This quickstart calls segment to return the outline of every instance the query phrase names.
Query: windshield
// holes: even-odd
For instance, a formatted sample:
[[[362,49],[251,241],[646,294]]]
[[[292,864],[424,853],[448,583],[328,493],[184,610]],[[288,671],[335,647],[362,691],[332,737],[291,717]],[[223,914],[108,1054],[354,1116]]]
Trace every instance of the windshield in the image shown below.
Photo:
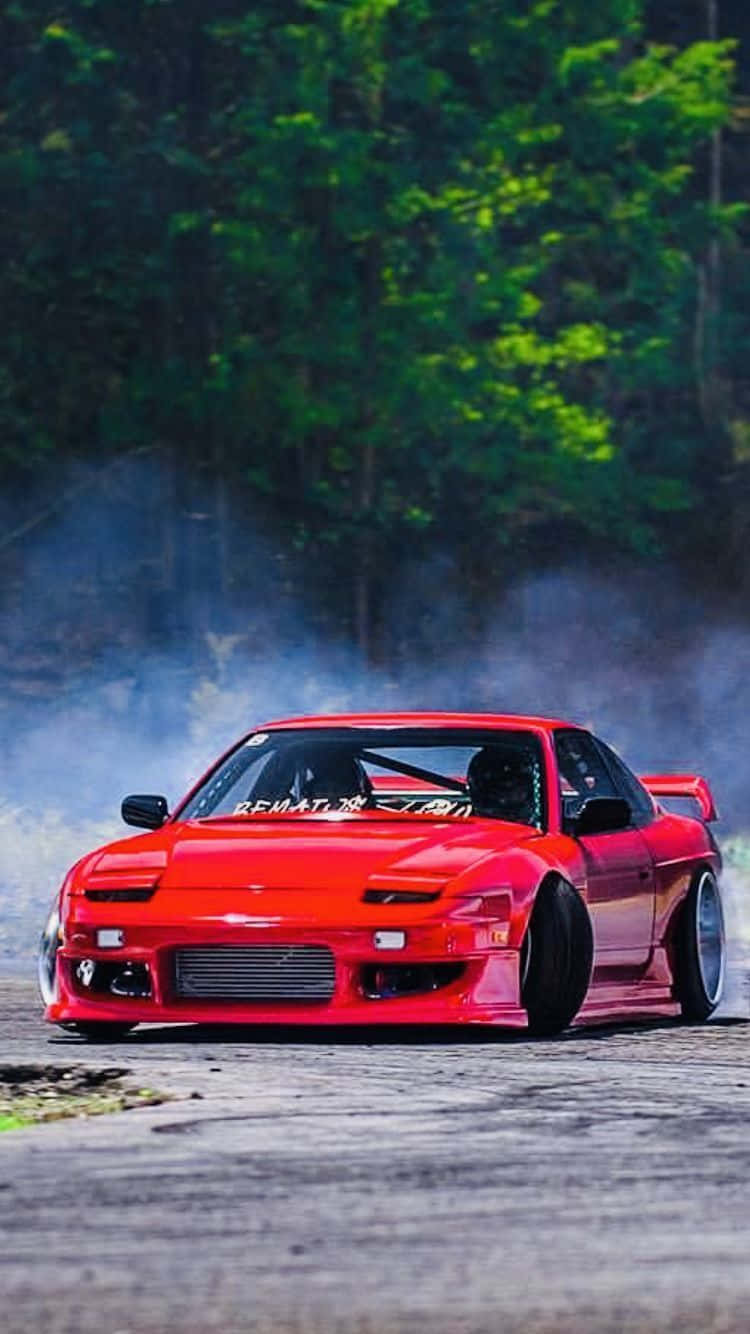
[[[460,819],[476,815],[543,827],[546,808],[541,745],[532,732],[497,729],[420,728],[416,729],[344,727],[277,730],[252,735],[223,761],[177,813],[177,819],[342,814],[376,811]]]

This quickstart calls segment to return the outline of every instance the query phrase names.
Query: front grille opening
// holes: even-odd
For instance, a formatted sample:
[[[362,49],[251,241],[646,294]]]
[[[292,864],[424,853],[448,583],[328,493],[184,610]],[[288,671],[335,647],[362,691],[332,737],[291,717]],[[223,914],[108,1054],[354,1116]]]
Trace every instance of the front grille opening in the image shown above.
[[[121,998],[149,998],[152,993],[151,977],[148,965],[137,961],[105,961],[82,958],[71,962],[71,973],[76,990],[82,995],[103,997],[114,996]]]
[[[399,964],[373,964],[364,966],[361,975],[362,990],[367,998],[377,1000],[432,992],[449,985],[460,977],[466,971],[463,963]]]
[[[335,963],[333,954],[327,947],[307,945],[254,945],[247,946],[190,947],[176,951],[174,958],[174,985],[176,996],[185,999],[208,999],[221,1001],[294,1002],[326,1002],[332,998],[335,988]]]
[[[88,889],[84,891],[86,898],[92,901],[99,902],[147,902],[152,898],[155,891],[155,887],[145,888],[101,889]]]
[[[361,900],[366,903],[381,904],[412,904],[434,902],[440,897],[440,891],[419,891],[376,889],[366,889]]]

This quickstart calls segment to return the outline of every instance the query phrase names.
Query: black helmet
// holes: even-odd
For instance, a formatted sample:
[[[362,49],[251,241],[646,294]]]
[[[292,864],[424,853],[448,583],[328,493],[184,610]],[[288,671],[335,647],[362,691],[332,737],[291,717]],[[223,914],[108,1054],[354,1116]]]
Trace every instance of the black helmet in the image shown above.
[[[311,800],[323,798],[333,800],[351,797],[362,797],[368,802],[372,794],[372,787],[361,761],[349,750],[341,746],[321,746],[303,750],[300,767],[300,796]]]
[[[485,746],[473,756],[467,769],[467,783],[474,813],[522,823],[535,824],[539,821],[536,766],[533,757],[518,748],[500,744]]]

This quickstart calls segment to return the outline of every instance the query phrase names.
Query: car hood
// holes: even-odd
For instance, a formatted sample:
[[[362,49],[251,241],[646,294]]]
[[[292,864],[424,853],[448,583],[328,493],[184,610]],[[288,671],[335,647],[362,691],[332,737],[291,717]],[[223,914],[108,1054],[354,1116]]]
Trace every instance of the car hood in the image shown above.
[[[109,845],[88,862],[84,874],[85,884],[159,883],[159,890],[251,890],[268,893],[325,891],[327,896],[360,896],[366,887],[398,885],[439,889],[487,859],[540,834],[527,826],[483,819],[439,820],[418,817],[386,818],[361,816],[334,821],[321,818],[214,820],[168,824],[163,830]]]

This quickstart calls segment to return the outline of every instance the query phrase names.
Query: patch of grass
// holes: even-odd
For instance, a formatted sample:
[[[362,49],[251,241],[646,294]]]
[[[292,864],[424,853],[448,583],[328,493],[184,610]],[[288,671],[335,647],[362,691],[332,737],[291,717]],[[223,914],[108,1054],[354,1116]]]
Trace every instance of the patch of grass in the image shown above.
[[[0,1132],[20,1128],[30,1123],[28,1119],[17,1115],[0,1115]]]
[[[132,1088],[122,1082],[128,1070],[115,1068],[93,1070],[82,1067],[24,1066],[0,1066],[0,1132],[58,1119],[89,1116],[122,1111],[141,1106],[158,1105],[170,1096],[148,1088]]]

